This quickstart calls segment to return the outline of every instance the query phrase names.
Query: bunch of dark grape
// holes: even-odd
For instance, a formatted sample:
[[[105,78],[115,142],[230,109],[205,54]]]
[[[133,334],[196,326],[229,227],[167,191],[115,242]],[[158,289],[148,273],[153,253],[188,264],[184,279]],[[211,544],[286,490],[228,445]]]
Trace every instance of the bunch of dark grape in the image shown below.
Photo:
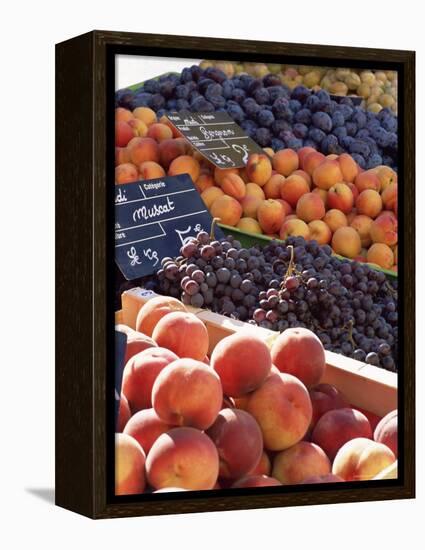
[[[244,248],[232,235],[217,241],[203,230],[191,241],[183,246],[178,258],[163,258],[161,268],[156,274],[158,292],[181,299],[184,304],[206,309],[269,329],[281,332],[291,327],[305,327],[315,332],[326,349],[395,372],[398,343],[397,283],[388,281],[385,274],[360,263],[335,258],[329,245],[321,246],[315,241],[306,241],[301,237],[290,237],[284,242],[272,241],[265,247]]]

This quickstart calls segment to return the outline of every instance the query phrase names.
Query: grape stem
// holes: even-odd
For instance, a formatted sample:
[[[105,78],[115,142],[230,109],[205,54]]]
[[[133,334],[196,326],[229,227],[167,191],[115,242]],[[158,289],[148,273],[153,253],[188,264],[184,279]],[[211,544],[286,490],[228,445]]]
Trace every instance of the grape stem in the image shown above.
[[[285,280],[292,275],[293,272],[295,267],[294,262],[294,249],[293,245],[289,245],[286,247],[290,249],[290,259],[289,263],[284,279]]]
[[[217,222],[221,221],[221,218],[218,218],[216,217],[212,219],[211,227],[210,232],[210,239],[211,241],[215,240],[215,233],[214,235],[215,227]]]
[[[353,338],[353,329],[354,323],[352,319],[351,318],[348,322],[348,328],[347,326],[348,334],[348,338],[354,349],[356,348],[356,344]]]

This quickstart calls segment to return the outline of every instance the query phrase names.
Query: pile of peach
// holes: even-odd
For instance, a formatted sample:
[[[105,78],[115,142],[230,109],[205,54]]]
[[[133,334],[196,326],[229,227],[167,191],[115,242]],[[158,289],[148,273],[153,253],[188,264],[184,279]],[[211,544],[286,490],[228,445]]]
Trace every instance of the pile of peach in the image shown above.
[[[120,324],[116,329],[126,332],[128,341],[116,438],[115,471],[115,490],[118,495],[152,492],[269,486],[372,479],[395,463],[397,455],[397,412],[392,412],[382,419],[352,408],[334,386],[319,383],[326,369],[324,349],[318,338],[306,329],[289,329],[277,337],[270,349],[254,329],[238,332],[221,340],[208,358],[209,340],[207,329],[200,319],[173,298],[157,297],[148,301],[139,311],[135,330]]]

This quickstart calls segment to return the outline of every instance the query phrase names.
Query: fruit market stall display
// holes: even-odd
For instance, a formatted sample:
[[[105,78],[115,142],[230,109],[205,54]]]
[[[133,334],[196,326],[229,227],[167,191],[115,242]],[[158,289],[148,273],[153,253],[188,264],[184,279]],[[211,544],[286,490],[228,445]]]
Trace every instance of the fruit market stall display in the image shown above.
[[[378,112],[384,108],[389,108],[397,114],[397,71],[366,70],[351,68],[336,68],[301,65],[290,65],[244,62],[218,61],[205,60],[200,63],[201,68],[215,67],[221,69],[229,78],[243,74],[247,74],[259,78],[272,74],[278,76],[283,84],[292,89],[300,85],[316,90],[323,89],[336,96],[358,96],[364,100],[363,106],[373,112]]]
[[[116,329],[126,334],[129,341],[139,340],[139,347],[131,347],[124,370],[116,439],[115,492],[119,495],[159,492],[223,489],[356,481],[397,477],[397,392],[396,375],[370,366],[363,366],[370,371],[363,374],[358,362],[346,359],[347,365],[335,363],[335,354],[325,351],[317,335],[305,328],[288,329],[281,335],[186,306],[174,298],[156,297],[138,288],[123,295],[123,309],[117,315]]]

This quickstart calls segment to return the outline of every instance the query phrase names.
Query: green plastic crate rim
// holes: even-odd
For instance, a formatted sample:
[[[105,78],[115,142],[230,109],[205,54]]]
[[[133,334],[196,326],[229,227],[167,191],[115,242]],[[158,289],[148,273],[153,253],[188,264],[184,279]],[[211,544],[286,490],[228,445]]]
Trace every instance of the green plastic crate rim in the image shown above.
[[[266,246],[270,241],[275,240],[270,237],[263,235],[259,234],[255,234],[242,231],[237,228],[223,224],[219,223],[218,226],[222,228],[224,232],[232,235],[238,239],[244,247],[249,247],[257,245],[262,246]],[[386,274],[386,276],[397,280],[397,273],[386,269],[376,267],[368,264],[371,268],[376,270],[381,271]],[[342,260],[354,261],[350,259],[334,253],[334,256]]]

